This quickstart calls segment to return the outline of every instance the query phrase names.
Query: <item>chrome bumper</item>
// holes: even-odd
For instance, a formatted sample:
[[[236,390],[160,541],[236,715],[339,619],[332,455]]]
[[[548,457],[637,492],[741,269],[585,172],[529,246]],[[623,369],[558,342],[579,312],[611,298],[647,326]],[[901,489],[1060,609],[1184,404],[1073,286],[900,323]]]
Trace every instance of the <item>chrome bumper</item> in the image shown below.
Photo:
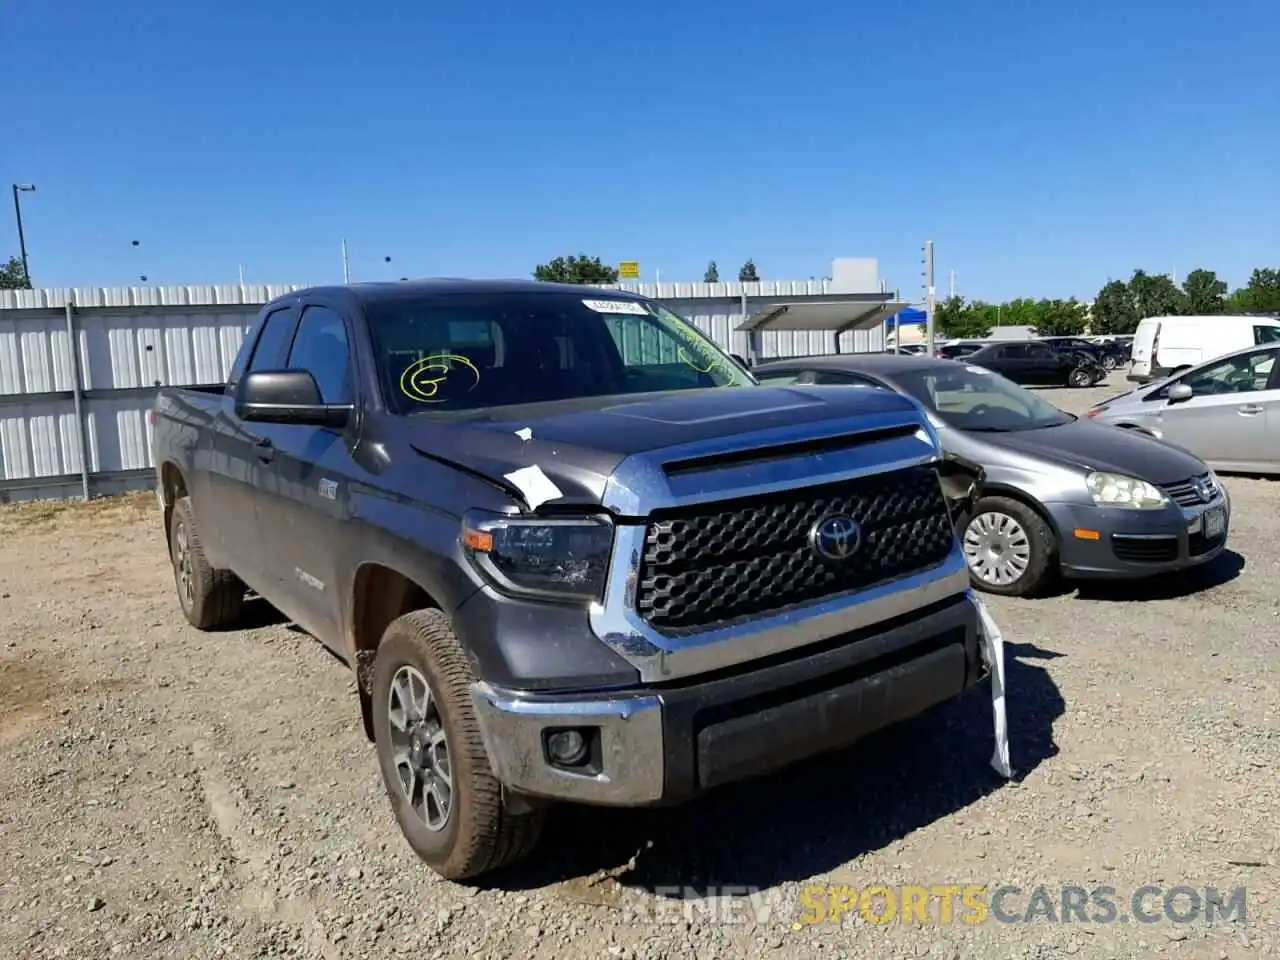
[[[643,805],[661,800],[664,783],[662,703],[658,696],[621,696],[609,699],[542,701],[524,700],[482,682],[472,687],[474,705],[493,773],[504,786],[537,796],[604,805]],[[545,756],[544,731],[566,727],[595,727],[599,730],[602,758],[599,773],[578,773],[553,766]]]
[[[476,682],[471,691],[481,735],[493,773],[504,786],[519,794],[608,806],[650,806],[680,801],[721,784],[753,777],[827,750],[841,748],[880,727],[899,722],[963,692],[986,674],[980,654],[977,608],[967,590],[886,627],[850,631],[847,641],[762,667],[717,674],[714,678],[654,689],[571,695],[532,695]],[[568,768],[552,762],[546,742],[552,731],[577,728],[597,746],[584,768]]]

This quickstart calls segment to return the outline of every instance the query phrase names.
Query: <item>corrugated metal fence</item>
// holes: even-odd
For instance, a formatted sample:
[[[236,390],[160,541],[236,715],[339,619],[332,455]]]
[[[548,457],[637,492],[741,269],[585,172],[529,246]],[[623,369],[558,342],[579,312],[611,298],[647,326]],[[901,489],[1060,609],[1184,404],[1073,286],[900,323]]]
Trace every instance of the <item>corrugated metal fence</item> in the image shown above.
[[[145,419],[157,387],[218,383],[225,379],[251,321],[262,304],[298,286],[227,286],[60,289],[0,292],[0,501],[106,494],[144,488],[152,482],[149,427]],[[619,285],[661,300],[732,352],[747,356],[747,337],[735,330],[744,317],[772,303],[831,292],[826,281],[744,283]],[[834,352],[832,333],[766,332],[761,338],[762,358]],[[882,350],[882,329],[844,333],[840,348],[848,353]]]

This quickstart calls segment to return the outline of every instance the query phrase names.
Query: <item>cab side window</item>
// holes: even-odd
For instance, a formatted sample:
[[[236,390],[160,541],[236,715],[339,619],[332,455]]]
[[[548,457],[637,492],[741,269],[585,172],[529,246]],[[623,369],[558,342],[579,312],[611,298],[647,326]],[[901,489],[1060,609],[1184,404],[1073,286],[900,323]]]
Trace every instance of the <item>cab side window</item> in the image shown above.
[[[292,309],[285,307],[274,311],[266,317],[248,365],[247,372],[263,370],[279,369],[285,365],[285,352],[292,329]]]
[[[353,403],[351,368],[351,352],[345,324],[341,315],[325,306],[309,306],[304,309],[289,355],[287,366],[293,369],[305,369],[313,375],[318,385],[322,401],[327,404]]]
[[[1039,360],[1054,360],[1058,355],[1055,351],[1046,346],[1037,344],[1030,344],[1025,347],[1028,359]]]

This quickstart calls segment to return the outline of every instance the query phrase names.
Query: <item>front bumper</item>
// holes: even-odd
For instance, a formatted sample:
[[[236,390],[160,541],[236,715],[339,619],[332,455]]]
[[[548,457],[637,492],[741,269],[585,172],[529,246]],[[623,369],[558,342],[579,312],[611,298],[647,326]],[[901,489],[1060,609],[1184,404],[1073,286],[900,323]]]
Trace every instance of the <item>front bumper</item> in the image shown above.
[[[1140,511],[1067,503],[1046,504],[1058,535],[1060,564],[1065,575],[1084,578],[1137,578],[1184,569],[1211,561],[1225,549],[1230,530],[1232,504],[1224,490],[1210,502],[1193,508],[1170,506],[1158,511]],[[1225,522],[1221,536],[1210,538],[1204,535],[1204,515],[1210,510],[1222,510]],[[1097,539],[1078,537],[1076,531],[1096,531]]]
[[[985,677],[975,604],[966,593],[865,630],[839,636],[797,655],[758,662],[702,679],[608,694],[533,696],[478,682],[472,690],[483,740],[495,775],[506,787],[523,794],[601,805],[648,806],[681,801],[715,786],[764,774],[816,754],[845,746],[876,729],[905,719],[958,695]],[[581,730],[592,747],[585,766],[567,769],[552,762],[546,742],[550,733],[568,728]]]

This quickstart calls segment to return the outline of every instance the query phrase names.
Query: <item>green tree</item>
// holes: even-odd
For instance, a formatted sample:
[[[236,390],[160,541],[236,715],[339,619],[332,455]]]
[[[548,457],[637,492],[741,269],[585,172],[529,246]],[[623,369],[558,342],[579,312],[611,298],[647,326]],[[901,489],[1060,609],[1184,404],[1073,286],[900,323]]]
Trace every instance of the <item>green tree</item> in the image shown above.
[[[704,275],[704,283],[718,283],[720,279],[717,265],[715,261],[710,261]]]
[[[748,259],[741,268],[738,275],[739,282],[745,283],[750,282],[759,282],[760,279],[755,265],[752,259]]]
[[[539,264],[533,272],[534,278],[540,281],[579,284],[605,284],[618,282],[618,270],[603,263],[599,257],[581,256],[558,257],[546,264]]]
[[[1227,305],[1230,310],[1238,312],[1261,312],[1280,311],[1280,270],[1269,268],[1258,268],[1253,271],[1246,286],[1235,291],[1230,297]]]
[[[1120,280],[1111,280],[1102,287],[1096,297],[1091,310],[1090,329],[1094,334],[1115,335],[1133,334],[1139,322],[1137,307],[1128,284]]]
[[[1188,300],[1186,295],[1167,274],[1151,275],[1136,269],[1128,284],[1140,319],[1156,316],[1182,315],[1187,313]]]
[[[953,296],[935,305],[934,329],[947,337],[962,339],[978,339],[988,337],[993,326],[986,319],[985,313],[974,309],[974,305],[966,303],[962,296]]]
[[[1214,271],[1205,269],[1195,269],[1187,276],[1183,284],[1183,291],[1186,296],[1188,313],[1195,315],[1210,315],[1222,313],[1225,307],[1225,296],[1228,290],[1228,285],[1219,279]]]
[[[1037,336],[1078,336],[1085,332],[1088,318],[1086,308],[1073,298],[1067,300],[1055,299],[1042,299],[1035,304],[1035,319],[1032,325]]]
[[[0,266],[0,289],[30,289],[31,285],[25,274],[22,262],[19,258],[11,257],[8,262]]]

